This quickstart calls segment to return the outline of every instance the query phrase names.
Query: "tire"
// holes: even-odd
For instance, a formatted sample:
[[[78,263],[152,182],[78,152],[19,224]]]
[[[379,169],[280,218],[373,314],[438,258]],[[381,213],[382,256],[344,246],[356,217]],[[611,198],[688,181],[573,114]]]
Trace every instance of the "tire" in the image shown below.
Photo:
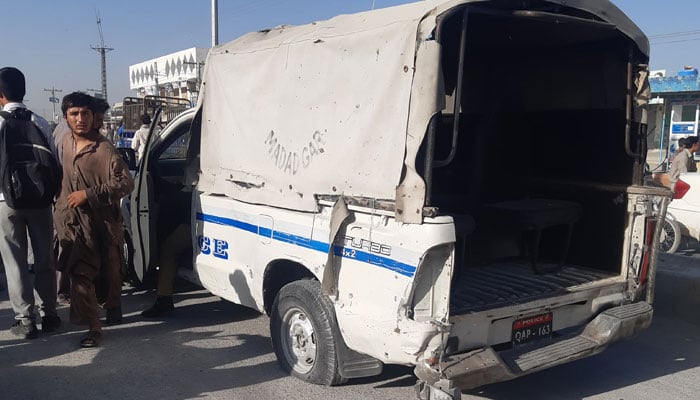
[[[671,220],[667,218],[664,222],[664,225],[662,226],[662,230],[659,241],[660,250],[667,253],[673,253],[677,251],[680,245],[681,241],[681,232],[677,222]]]
[[[279,363],[283,369],[295,377],[314,384],[330,386],[343,383],[347,380],[339,374],[338,361],[332,326],[335,320],[332,305],[329,299],[321,294],[320,282],[313,280],[300,280],[288,284],[281,289],[274,301],[270,318],[270,329],[273,348]]]

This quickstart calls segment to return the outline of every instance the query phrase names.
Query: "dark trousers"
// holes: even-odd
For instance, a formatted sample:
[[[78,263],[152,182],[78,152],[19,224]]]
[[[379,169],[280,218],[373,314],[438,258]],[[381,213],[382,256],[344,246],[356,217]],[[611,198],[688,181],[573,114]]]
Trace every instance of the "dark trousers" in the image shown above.
[[[106,309],[115,308],[121,306],[121,290],[122,282],[121,265],[122,255],[120,247],[115,244],[111,244],[105,250],[101,265],[97,266],[88,265],[80,261],[69,267],[71,282],[71,297],[70,318],[72,323],[94,327],[99,326],[99,304],[103,303]]]
[[[120,245],[110,244],[107,248],[96,284],[96,292],[98,301],[107,309],[115,308],[121,306],[121,292],[123,280],[122,272],[123,256]]]

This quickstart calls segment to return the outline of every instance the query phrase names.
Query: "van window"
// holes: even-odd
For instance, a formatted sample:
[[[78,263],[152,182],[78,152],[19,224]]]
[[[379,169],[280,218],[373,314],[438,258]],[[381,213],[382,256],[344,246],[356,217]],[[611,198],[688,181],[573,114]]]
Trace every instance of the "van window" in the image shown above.
[[[189,145],[190,137],[190,133],[188,130],[186,133],[179,137],[171,143],[168,146],[161,154],[158,159],[160,160],[186,159],[187,153],[187,149]]]

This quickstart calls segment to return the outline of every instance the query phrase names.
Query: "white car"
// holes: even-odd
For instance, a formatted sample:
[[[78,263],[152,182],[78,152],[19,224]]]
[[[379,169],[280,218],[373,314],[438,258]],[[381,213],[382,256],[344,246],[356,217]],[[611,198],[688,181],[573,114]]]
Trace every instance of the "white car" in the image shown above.
[[[689,172],[681,175],[680,179],[690,185],[690,188],[684,196],[672,200],[668,207],[666,221],[660,244],[662,250],[668,253],[672,253],[678,250],[681,242],[681,236],[687,236],[700,241],[700,173],[694,172]]]

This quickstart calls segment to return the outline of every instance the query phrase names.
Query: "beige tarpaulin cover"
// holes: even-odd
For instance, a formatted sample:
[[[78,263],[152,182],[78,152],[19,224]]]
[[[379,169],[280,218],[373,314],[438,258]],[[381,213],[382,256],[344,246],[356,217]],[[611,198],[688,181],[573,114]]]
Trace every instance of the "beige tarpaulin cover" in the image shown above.
[[[405,151],[409,104],[412,85],[417,29],[427,4],[419,3],[410,6],[360,14],[342,16],[313,24],[248,34],[231,43],[212,49],[207,60],[202,127],[206,139],[202,143],[202,175],[199,186],[201,190],[222,193],[246,201],[308,211],[317,209],[315,194],[341,194],[393,200],[401,175]]]
[[[212,49],[206,61],[203,86],[199,106],[203,108],[200,190],[229,196],[243,201],[306,211],[317,210],[316,194],[326,194],[397,200],[397,215],[405,209],[411,215],[398,218],[407,222],[421,222],[425,187],[413,164],[431,115],[438,111],[443,99],[439,75],[439,49],[430,35],[442,14],[460,4],[481,2],[474,0],[428,0],[401,6],[338,17],[298,27],[283,27],[247,34],[234,41]],[[556,3],[582,8],[607,19],[635,38],[642,52],[649,52],[647,39],[620,11],[606,0],[551,0]]]

